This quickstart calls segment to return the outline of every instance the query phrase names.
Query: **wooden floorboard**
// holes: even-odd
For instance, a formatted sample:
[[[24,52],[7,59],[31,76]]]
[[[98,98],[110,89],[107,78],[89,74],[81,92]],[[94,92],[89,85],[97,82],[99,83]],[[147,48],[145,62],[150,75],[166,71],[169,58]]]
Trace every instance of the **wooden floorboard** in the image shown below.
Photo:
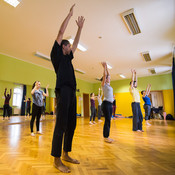
[[[175,175],[175,121],[151,120],[151,126],[145,126],[145,122],[143,122],[143,128],[145,132],[142,133],[132,132],[132,119],[119,118],[111,121],[111,131],[110,136],[116,141],[112,144],[104,143],[102,132],[103,134],[103,122],[92,125],[89,125],[89,118],[78,118],[73,144],[73,149],[70,155],[81,161],[80,165],[77,165],[64,162],[71,170],[71,175],[155,175],[167,175]],[[50,175],[63,174],[53,167],[53,158],[50,154],[53,131],[55,123],[55,116],[46,116],[46,120],[41,121],[41,129],[44,134],[42,135],[37,135],[34,137],[30,136],[30,128],[29,126],[30,120],[20,116],[13,116],[10,121],[8,120],[3,121],[1,116],[0,121],[0,175]]]

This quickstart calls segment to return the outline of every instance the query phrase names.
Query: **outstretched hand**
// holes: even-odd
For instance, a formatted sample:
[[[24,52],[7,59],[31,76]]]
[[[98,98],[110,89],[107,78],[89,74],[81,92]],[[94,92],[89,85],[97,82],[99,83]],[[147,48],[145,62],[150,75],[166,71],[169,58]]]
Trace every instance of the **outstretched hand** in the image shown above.
[[[105,69],[107,66],[106,62],[101,62],[102,65]]]
[[[70,9],[69,15],[70,14],[72,17],[73,13],[73,9],[75,5],[74,3]]]
[[[47,90],[49,86],[49,83],[46,87]]]
[[[84,23],[85,19],[83,16],[79,16],[78,19],[77,21],[76,19],[76,22],[79,28],[82,28]]]
[[[136,70],[135,69],[131,69],[131,72],[136,74]]]

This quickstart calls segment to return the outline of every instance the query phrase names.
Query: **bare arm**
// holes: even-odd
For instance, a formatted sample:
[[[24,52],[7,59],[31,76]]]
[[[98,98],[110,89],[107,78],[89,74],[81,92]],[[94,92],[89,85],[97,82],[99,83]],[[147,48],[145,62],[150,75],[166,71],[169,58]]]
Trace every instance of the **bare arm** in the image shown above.
[[[6,98],[6,94],[7,88],[5,88],[4,95]]]
[[[85,19],[83,16],[79,16],[78,19],[77,21],[76,19],[76,21],[78,28],[75,39],[74,40],[72,47],[72,52],[74,53],[78,45],[81,33]]]
[[[49,95],[48,89],[49,85],[47,85],[46,88],[46,93],[43,92],[43,96],[48,97]]]
[[[100,96],[100,89],[99,87],[98,96]]]
[[[101,86],[104,86],[106,81],[106,78],[108,74],[107,73],[107,66],[106,62],[103,62],[101,63],[104,69],[103,75],[103,79],[101,84],[103,85]]]
[[[151,84],[148,84],[146,92],[146,95],[149,96],[151,88]]]
[[[134,69],[135,81],[134,79],[135,83],[135,86],[137,86],[137,74],[135,70]]]
[[[36,86],[32,89],[31,94],[34,95],[34,93],[37,89],[38,82],[36,82],[35,85]]]
[[[130,84],[131,90],[133,88],[134,80],[134,70],[131,70],[132,75],[131,80],[131,86]]]
[[[32,89],[31,94],[34,95],[34,93],[37,89],[36,90],[36,86]]]
[[[63,35],[65,31],[67,26],[70,19],[73,14],[73,9],[75,5],[75,3],[71,8],[69,13],[63,22],[59,30],[56,40],[57,41],[60,46],[61,44],[61,40],[62,42]]]

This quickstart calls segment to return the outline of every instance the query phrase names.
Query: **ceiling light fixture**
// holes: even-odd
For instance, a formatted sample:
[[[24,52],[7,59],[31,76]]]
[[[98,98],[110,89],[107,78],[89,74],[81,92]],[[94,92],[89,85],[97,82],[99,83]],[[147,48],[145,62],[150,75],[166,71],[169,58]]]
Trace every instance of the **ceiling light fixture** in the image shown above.
[[[51,61],[50,57],[41,53],[37,51],[36,50],[35,56],[39,57],[46,60]]]
[[[14,7],[18,6],[21,1],[22,0],[4,0],[5,2],[13,6]]]
[[[120,77],[122,78],[126,78],[123,74],[119,74]]]
[[[88,50],[83,46],[80,44],[78,44],[77,48],[82,51],[84,52]],[[71,38],[67,40],[70,42],[71,46],[72,45],[74,41],[75,40]]]
[[[85,74],[85,72],[79,69],[75,69],[75,72],[77,72],[81,74]]]
[[[107,67],[108,69],[112,69],[112,67],[110,63],[106,61]]]

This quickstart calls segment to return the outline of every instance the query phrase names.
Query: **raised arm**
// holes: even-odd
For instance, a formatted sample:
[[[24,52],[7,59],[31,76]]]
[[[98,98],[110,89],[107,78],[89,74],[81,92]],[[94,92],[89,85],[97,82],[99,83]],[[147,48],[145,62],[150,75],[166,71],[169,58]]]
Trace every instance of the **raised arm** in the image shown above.
[[[85,19],[83,16],[79,16],[78,19],[77,21],[76,19],[76,21],[78,28],[75,39],[74,40],[72,47],[72,52],[74,53],[78,45],[81,33]]]
[[[48,97],[49,95],[48,89],[49,85],[47,85],[46,88],[46,93],[43,92],[43,96],[44,96]]]
[[[7,88],[5,88],[4,95],[6,98],[6,94]]]
[[[73,9],[75,5],[75,3],[71,8],[68,15],[67,16],[63,22],[59,30],[56,41],[57,41],[60,46],[61,44],[61,40],[62,42],[63,35],[65,31],[67,26],[70,19],[73,14]]]
[[[130,86],[132,90],[134,83],[134,70],[131,69],[132,76],[131,77],[131,83]]]
[[[107,65],[106,62],[103,62],[101,63],[104,69],[102,82],[101,85],[104,86],[105,84],[107,75],[109,75],[109,73],[107,69]]]
[[[137,75],[136,70],[134,70],[135,80],[134,79],[135,83],[135,86],[137,86]]]
[[[149,96],[151,88],[151,84],[148,84],[146,91],[146,95]]]
[[[37,89],[38,82],[36,82],[35,85],[36,86],[32,89],[31,94],[34,95],[34,94]]]

